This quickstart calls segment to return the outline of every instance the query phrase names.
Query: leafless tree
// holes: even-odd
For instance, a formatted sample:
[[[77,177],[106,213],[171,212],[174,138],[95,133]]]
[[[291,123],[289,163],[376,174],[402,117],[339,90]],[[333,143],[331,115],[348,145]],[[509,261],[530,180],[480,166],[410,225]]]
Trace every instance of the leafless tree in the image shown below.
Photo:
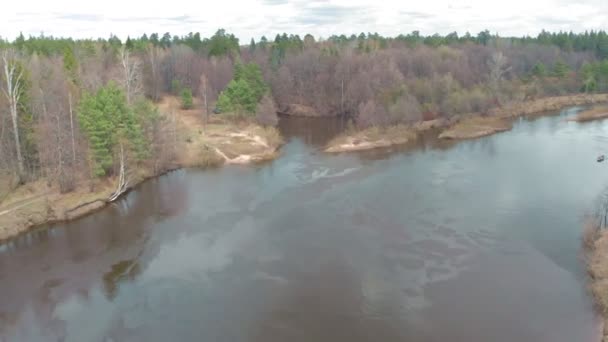
[[[135,98],[135,97],[141,93],[141,86],[142,82],[141,78],[141,65],[138,59],[132,56],[129,50],[124,47],[122,47],[120,51],[120,59],[122,67],[123,73],[123,87],[124,85],[127,101],[130,105]]]
[[[275,103],[271,96],[267,94],[263,97],[258,106],[256,114],[256,121],[260,124],[266,126],[274,126],[278,124],[277,109]]]
[[[203,101],[203,107],[205,115],[205,118],[208,122],[209,116],[209,83],[207,78],[205,74],[201,72],[200,79],[200,86],[199,86],[201,97]]]
[[[10,51],[5,51],[2,57],[4,65],[3,64],[5,83],[5,87],[3,91],[8,101],[9,108],[12,122],[13,133],[16,153],[17,154],[18,176],[20,182],[24,181],[25,172],[24,161],[21,149],[18,122],[19,120],[17,107],[22,93],[22,79],[23,75],[21,70],[19,70],[14,56],[12,56]]]
[[[491,55],[491,59],[488,61],[490,72],[489,76],[490,88],[492,92],[496,99],[498,99],[500,94],[500,84],[503,79],[504,75],[509,71],[508,61],[506,56],[500,51],[496,51]]]
[[[162,80],[160,70],[160,64],[162,56],[162,49],[150,43],[146,49],[146,71],[147,87],[146,92],[149,97],[154,101],[158,101],[160,98],[162,87]]]

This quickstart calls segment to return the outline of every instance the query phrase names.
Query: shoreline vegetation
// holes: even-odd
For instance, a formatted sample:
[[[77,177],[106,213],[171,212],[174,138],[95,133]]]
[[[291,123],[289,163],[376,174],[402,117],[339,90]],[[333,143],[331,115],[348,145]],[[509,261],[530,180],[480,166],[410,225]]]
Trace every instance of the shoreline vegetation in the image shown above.
[[[328,153],[335,153],[359,151],[404,144],[416,140],[417,133],[432,129],[440,129],[438,139],[457,140],[473,139],[490,135],[500,132],[509,131],[512,127],[512,119],[520,116],[537,115],[550,111],[558,110],[568,106],[587,105],[598,103],[608,102],[608,94],[577,94],[572,95],[544,98],[507,105],[489,110],[488,115],[484,116],[479,113],[466,115],[452,119],[439,119],[424,121],[411,125],[397,125],[384,128],[375,126],[361,130],[350,130],[331,140],[323,150]],[[576,117],[570,120],[579,122],[600,119],[608,117],[608,107],[603,106],[580,112]]]
[[[214,167],[229,164],[250,164],[271,160],[279,156],[279,148],[283,141],[277,129],[273,127],[263,127],[248,120],[238,121],[228,120],[212,116],[206,123],[200,109],[179,110],[179,100],[174,97],[165,97],[157,106],[163,112],[174,112],[171,122],[175,131],[175,160],[171,165],[160,169],[148,166],[135,169],[131,173],[124,194],[145,181],[181,168]],[[0,200],[0,243],[38,226],[68,221],[85,216],[98,210],[111,203],[109,199],[117,188],[118,176],[79,182],[73,191],[61,193],[58,186],[50,184],[44,179],[24,184],[11,191]]]

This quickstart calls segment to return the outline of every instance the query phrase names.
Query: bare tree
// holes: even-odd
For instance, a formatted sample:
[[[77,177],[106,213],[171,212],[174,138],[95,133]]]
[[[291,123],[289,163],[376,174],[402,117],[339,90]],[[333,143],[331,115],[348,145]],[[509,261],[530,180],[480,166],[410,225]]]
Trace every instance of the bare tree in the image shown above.
[[[161,90],[162,84],[162,80],[160,70],[161,49],[153,44],[148,44],[150,45],[146,48],[147,64],[148,66],[146,75],[148,82],[148,89],[147,93],[153,101],[158,101],[160,97]]]
[[[123,149],[123,144],[121,141],[120,146],[120,159],[119,178],[117,187],[115,191],[108,199],[109,202],[113,202],[119,197],[128,189],[129,181],[127,177],[126,165],[124,147]]]
[[[278,121],[277,113],[277,109],[273,99],[270,95],[265,95],[262,99],[257,109],[256,114],[256,121],[260,124],[266,126],[273,126],[277,125]]]
[[[123,71],[123,85],[125,88],[127,103],[131,104],[133,100],[141,91],[141,66],[139,62],[136,58],[132,57],[130,52],[123,46],[120,51],[120,58]]]
[[[76,135],[71,103],[70,81],[66,76],[61,59],[55,58],[43,60],[35,64],[30,62],[30,69],[37,71],[32,78],[32,87],[37,90],[32,93],[32,108],[38,117],[36,127],[36,140],[38,148],[41,169],[47,177],[49,182],[56,181],[59,185],[60,191],[64,193],[72,190],[75,185],[77,162]]]
[[[19,102],[22,90],[22,71],[18,69],[15,60],[10,56],[7,50],[3,55],[5,83],[4,93],[8,101],[12,122],[14,139],[18,165],[18,174],[19,182],[23,181],[25,171],[24,164],[24,160],[21,149],[20,143],[18,121],[18,111],[17,107]]]
[[[76,164],[76,149],[74,128],[73,111],[72,100],[72,96],[71,91],[68,95],[69,108],[70,120],[71,141],[72,147],[72,160],[73,164]]]
[[[208,122],[209,116],[209,105],[208,101],[209,87],[208,81],[206,76],[203,72],[200,77],[200,89],[201,97],[203,101],[204,112],[205,114],[205,118]]]
[[[490,88],[495,98],[498,100],[500,87],[500,83],[505,75],[509,70],[507,58],[501,51],[497,51],[492,54],[488,64],[490,71]]]

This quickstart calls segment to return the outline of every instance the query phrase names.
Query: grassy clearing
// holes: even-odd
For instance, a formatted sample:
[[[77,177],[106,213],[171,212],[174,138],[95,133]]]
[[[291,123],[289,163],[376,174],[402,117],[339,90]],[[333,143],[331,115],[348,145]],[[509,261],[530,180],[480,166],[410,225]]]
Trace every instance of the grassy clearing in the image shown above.
[[[603,106],[599,106],[577,113],[575,117],[569,119],[569,121],[584,122],[596,120],[601,119],[608,118],[608,106],[604,105]]]
[[[507,119],[496,117],[485,117],[473,116],[461,120],[457,123],[440,134],[438,138],[445,139],[468,139],[477,138],[493,134],[499,132],[510,130],[512,126],[511,122]]]

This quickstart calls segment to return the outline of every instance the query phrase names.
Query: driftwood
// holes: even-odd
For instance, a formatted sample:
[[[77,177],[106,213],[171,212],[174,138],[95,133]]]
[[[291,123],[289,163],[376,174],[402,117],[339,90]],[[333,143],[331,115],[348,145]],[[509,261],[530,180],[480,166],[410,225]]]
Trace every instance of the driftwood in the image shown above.
[[[124,150],[121,142],[120,149],[120,168],[119,179],[118,183],[117,188],[113,194],[108,198],[108,202],[112,202],[119,198],[122,194],[128,190],[128,181],[126,178],[126,170],[125,163]]]

